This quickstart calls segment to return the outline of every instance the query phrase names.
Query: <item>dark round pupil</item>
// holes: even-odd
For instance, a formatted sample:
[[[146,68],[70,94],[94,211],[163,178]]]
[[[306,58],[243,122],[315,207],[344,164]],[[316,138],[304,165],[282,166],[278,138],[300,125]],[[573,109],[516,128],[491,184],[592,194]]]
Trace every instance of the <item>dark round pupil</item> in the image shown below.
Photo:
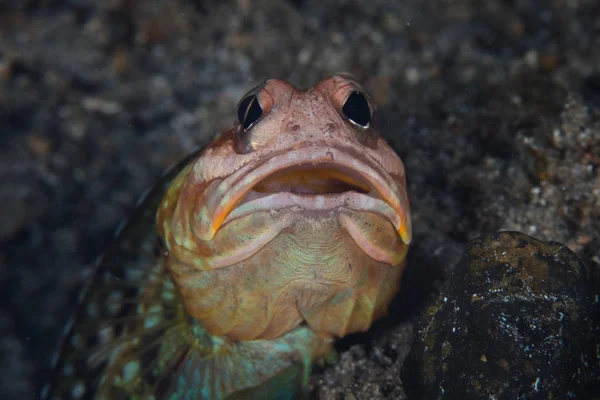
[[[371,114],[369,106],[367,101],[364,95],[358,91],[354,91],[347,99],[342,109],[343,112],[346,117],[355,123],[361,126],[366,127],[369,123],[371,119]]]
[[[240,103],[238,109],[238,119],[242,126],[245,131],[247,129],[262,116],[263,111],[258,100],[256,95],[252,95],[243,99]]]

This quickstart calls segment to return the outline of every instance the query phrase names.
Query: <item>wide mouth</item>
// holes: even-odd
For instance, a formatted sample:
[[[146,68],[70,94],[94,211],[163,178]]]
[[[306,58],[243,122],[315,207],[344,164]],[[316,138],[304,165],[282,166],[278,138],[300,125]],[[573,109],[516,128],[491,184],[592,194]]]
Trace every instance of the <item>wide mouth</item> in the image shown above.
[[[210,240],[219,228],[224,224],[253,213],[294,207],[298,210],[317,212],[343,208],[377,213],[388,218],[407,245],[411,239],[410,222],[407,215],[408,205],[404,189],[398,186],[381,166],[358,155],[352,155],[340,150],[330,147],[315,146],[292,150],[275,155],[263,162],[247,165],[222,181],[211,191],[207,205],[201,216],[201,228],[198,234],[205,240]]]
[[[264,195],[286,192],[301,195],[316,195],[339,194],[347,192],[354,192],[366,194],[371,192],[372,190],[367,181],[354,171],[340,166],[324,164],[326,165],[291,166],[275,172],[263,179],[253,186],[249,194]],[[245,199],[239,204],[244,204]]]

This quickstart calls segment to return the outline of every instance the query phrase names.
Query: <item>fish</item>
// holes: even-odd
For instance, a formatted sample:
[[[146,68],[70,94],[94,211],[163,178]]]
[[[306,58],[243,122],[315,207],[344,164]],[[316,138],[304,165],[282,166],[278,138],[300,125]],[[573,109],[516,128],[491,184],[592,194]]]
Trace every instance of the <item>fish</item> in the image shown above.
[[[330,356],[335,340],[351,333],[367,331],[375,320],[385,315],[390,301],[399,289],[412,233],[404,163],[374,128],[375,106],[370,96],[351,76],[342,74],[326,78],[304,91],[283,80],[271,79],[249,91],[238,103],[234,125],[204,148],[193,152],[166,173],[159,183],[145,196],[97,264],[82,295],[74,318],[65,328],[64,341],[54,361],[54,371],[40,399],[296,399],[306,395],[313,365]]]

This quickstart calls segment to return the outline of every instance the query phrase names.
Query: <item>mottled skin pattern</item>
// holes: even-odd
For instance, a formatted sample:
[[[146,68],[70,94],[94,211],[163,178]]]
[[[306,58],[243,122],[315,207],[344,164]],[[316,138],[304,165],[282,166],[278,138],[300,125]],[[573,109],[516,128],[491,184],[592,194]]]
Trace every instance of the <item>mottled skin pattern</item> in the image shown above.
[[[98,265],[73,324],[66,329],[65,344],[56,361],[56,374],[41,398],[157,399],[168,398],[210,399],[215,398],[296,398],[305,390],[313,362],[328,355],[335,338],[368,329],[373,320],[385,314],[390,300],[399,287],[411,231],[403,163],[368,123],[375,108],[360,86],[346,76],[333,76],[304,92],[283,81],[271,80],[248,94],[239,104],[237,124],[201,152],[193,154],[179,164],[149,194]],[[358,100],[356,108],[345,108],[351,96]]]

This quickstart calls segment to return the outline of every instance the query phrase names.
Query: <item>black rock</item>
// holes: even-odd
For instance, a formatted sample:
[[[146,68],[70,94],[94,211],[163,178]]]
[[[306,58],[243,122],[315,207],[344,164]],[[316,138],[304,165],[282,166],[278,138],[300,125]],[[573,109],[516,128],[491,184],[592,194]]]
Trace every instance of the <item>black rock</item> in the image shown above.
[[[463,399],[486,398],[509,399],[533,399],[600,398],[599,362],[600,336],[599,288],[596,270],[592,270],[583,265],[569,249],[560,243],[540,241],[518,232],[503,232],[474,239],[467,245],[464,255],[452,272],[446,291],[428,307],[418,322],[412,347],[403,365],[401,376],[409,399],[438,399],[442,398]]]

